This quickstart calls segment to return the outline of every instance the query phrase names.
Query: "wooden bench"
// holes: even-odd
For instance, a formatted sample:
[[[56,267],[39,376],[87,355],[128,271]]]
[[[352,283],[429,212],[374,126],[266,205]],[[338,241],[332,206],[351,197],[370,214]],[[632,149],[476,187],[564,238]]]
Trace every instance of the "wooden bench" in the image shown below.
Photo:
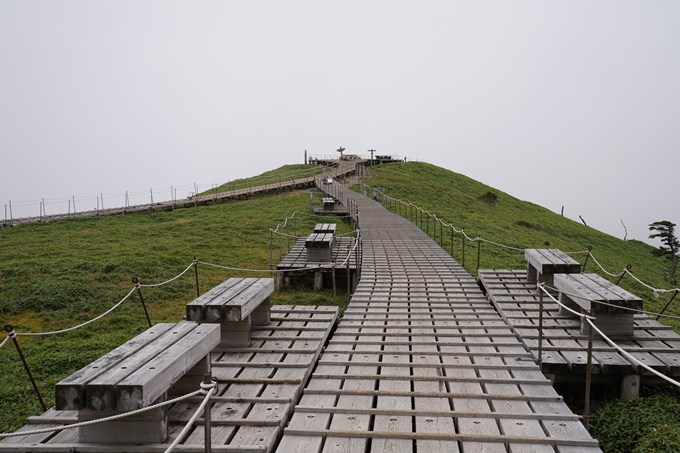
[[[329,197],[325,197],[324,199],[323,197],[323,204],[324,210],[330,211],[334,210],[335,206],[335,201],[333,198]]]
[[[537,283],[540,279],[547,284],[552,286],[554,274],[572,274],[581,272],[581,265],[576,261],[558,249],[525,249],[525,257],[527,261],[527,281],[531,283]]]
[[[617,336],[632,337],[634,333],[634,312],[626,309],[642,310],[643,304],[641,299],[596,274],[559,274],[554,276],[554,285],[560,292],[559,298],[560,302],[572,309],[584,313],[589,313],[591,308],[591,301],[600,302],[616,305],[616,307],[595,303],[592,307],[596,318],[593,323],[607,336]],[[582,317],[581,326],[581,333],[585,335],[588,331],[588,324]],[[559,315],[574,316],[567,310],[560,306]]]
[[[308,262],[330,262],[331,258],[332,248],[334,239],[334,235],[330,233],[311,233],[305,241],[305,245]]]
[[[209,354],[220,342],[219,326],[201,325],[194,322],[183,321],[176,324],[163,323],[156,325],[58,383],[55,387],[55,410],[78,410],[78,421],[86,421],[98,419],[146,407],[166,400],[168,396],[183,394],[199,389],[204,374],[211,372]],[[117,420],[79,427],[80,443],[163,443],[168,437],[167,406]],[[183,392],[188,386],[190,391]]]
[[[221,340],[219,344],[219,348],[240,347],[246,347],[251,343],[251,326],[265,326],[270,324],[270,296],[274,290],[274,278],[230,278],[186,305],[186,316],[188,320],[203,323],[219,323],[221,327]]]
[[[336,234],[337,224],[333,223],[319,223],[315,225],[314,229],[314,233],[329,233],[334,235]]]

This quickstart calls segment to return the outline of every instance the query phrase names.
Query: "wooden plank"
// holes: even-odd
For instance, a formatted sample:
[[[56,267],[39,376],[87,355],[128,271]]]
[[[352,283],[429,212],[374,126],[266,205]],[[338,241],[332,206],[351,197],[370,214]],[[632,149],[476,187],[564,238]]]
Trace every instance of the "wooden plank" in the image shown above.
[[[259,278],[251,286],[227,303],[224,307],[224,319],[228,321],[242,321],[248,316],[268,298],[274,291],[274,278]]]
[[[173,326],[146,347],[120,361],[115,365],[86,384],[86,408],[93,410],[112,410],[117,408],[118,395],[116,386],[127,377],[146,364],[162,351],[166,350],[194,330],[199,325],[188,321],[183,321]]]
[[[149,405],[164,393],[188,371],[192,368],[214,348],[220,343],[220,327],[216,325],[203,324],[197,326],[187,335],[168,348],[162,351],[142,367],[121,381],[117,385],[117,398],[116,409],[126,411],[135,410]]]
[[[86,407],[86,385],[93,380],[117,365],[131,355],[136,353],[163,335],[176,325],[171,323],[160,323],[149,329],[93,362],[59,382],[55,386],[55,409],[60,410],[79,410]]]
[[[187,304],[186,309],[187,319],[192,321],[199,322],[204,321],[204,313],[205,305],[210,301],[221,295],[240,282],[243,279],[237,278],[230,278],[197,298],[191,302]]]

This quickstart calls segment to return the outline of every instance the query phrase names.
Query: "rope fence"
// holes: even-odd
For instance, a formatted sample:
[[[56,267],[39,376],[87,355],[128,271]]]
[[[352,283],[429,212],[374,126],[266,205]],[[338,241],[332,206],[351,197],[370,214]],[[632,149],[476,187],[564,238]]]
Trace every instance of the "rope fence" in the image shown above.
[[[582,313],[578,312],[563,304],[550,293],[547,289],[555,290],[555,288],[548,287],[543,283],[538,283],[539,301],[539,319],[538,358],[537,363],[542,367],[543,322],[543,300],[545,295],[559,306],[564,309],[572,313],[586,322],[589,327],[588,332],[587,361],[585,381],[585,390],[583,424],[589,430],[590,408],[591,378],[593,355],[593,331],[597,332],[605,342],[615,349],[630,363],[643,368],[647,371],[675,386],[680,387],[680,383],[672,378],[661,373],[644,363],[634,357],[605,334],[593,323],[598,319],[593,315],[594,311],[592,304],[596,303],[610,306],[614,305],[590,299],[585,298],[581,295],[575,295],[565,292],[560,292],[571,297],[577,297],[590,302],[591,306],[589,314]],[[630,309],[625,309],[628,310],[638,312],[638,310]]]
[[[461,253],[462,253],[461,265],[465,266],[465,251],[464,247],[465,241],[478,244],[478,260],[477,271],[480,267],[481,255],[481,249],[479,246],[481,242],[514,251],[520,252],[524,252],[526,248],[519,248],[485,239],[480,236],[472,238],[465,232],[463,228],[459,230],[455,228],[452,222],[447,223],[436,215],[428,210],[414,204],[395,197],[390,197],[382,191],[375,191],[374,194],[380,194],[382,204],[389,210],[394,210],[395,213],[402,214],[400,206],[410,207],[416,209],[415,224],[423,230],[423,223],[422,216],[425,215],[427,220],[424,231],[429,235],[429,219],[433,219],[434,235],[435,243],[437,238],[435,222],[439,222],[440,226],[452,229],[451,254],[453,257],[453,233],[461,234],[463,242]],[[586,263],[589,258],[593,260],[603,273],[613,278],[618,278],[619,282],[623,276],[628,275],[632,277],[635,281],[653,292],[655,298],[658,298],[660,293],[673,293],[673,299],[680,291],[680,287],[669,289],[656,288],[644,282],[636,276],[630,270],[630,266],[626,266],[621,272],[617,273],[611,272],[604,268],[591,252],[592,248],[584,251],[569,252],[568,255],[581,254],[586,254]],[[421,214],[420,225],[418,225],[418,211]],[[443,242],[443,234],[440,233],[440,246]],[[413,223],[413,216],[411,216],[411,220]],[[370,189],[374,188],[366,185]]]
[[[192,417],[187,424],[184,429],[171,445],[167,448],[166,453],[170,453],[178,443],[182,441],[193,424],[209,402],[211,397],[216,391],[216,382],[208,384],[201,384],[201,389],[185,395],[163,402],[136,410],[102,418],[83,422],[32,430],[19,431],[11,433],[0,433],[0,438],[20,437],[78,428],[118,420],[177,403],[199,395],[204,395],[203,400]]]

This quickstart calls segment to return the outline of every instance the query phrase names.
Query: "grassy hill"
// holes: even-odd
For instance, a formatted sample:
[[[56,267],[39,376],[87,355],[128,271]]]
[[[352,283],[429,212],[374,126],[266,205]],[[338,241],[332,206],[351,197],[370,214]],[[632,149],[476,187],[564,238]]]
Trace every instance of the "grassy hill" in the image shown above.
[[[427,163],[410,162],[378,166],[368,169],[370,175],[364,179],[366,183],[375,187],[384,187],[386,194],[429,210],[460,231],[462,227],[470,238],[481,237],[486,240],[516,248],[557,248],[565,252],[580,252],[592,247],[592,254],[609,273],[619,274],[628,264],[636,277],[655,288],[672,288],[664,279],[664,269],[669,268],[665,258],[653,256],[654,247],[637,240],[624,241],[569,219],[540,206],[519,199],[462,175]],[[523,251],[516,251],[482,242],[480,268],[521,269],[526,267]],[[646,310],[659,312],[671,296],[671,293],[660,293],[658,300],[653,293],[626,274],[619,285],[644,299]],[[477,243],[467,241],[465,267],[472,275],[476,275],[477,257]],[[461,234],[454,234],[454,258],[462,262]],[[451,252],[451,229],[444,228],[442,248]],[[585,271],[599,274],[611,279],[590,258]],[[676,316],[680,315],[680,299],[665,312]],[[669,319],[664,321],[680,333],[680,321]],[[575,254],[571,256],[583,264],[587,254]],[[402,216],[411,219],[411,211],[402,208]],[[433,226],[430,218],[430,236],[433,236]],[[440,241],[439,228],[436,242]]]
[[[12,323],[18,332],[35,332],[62,329],[89,320],[109,309],[132,289],[131,277],[138,276],[142,283],[160,283],[182,272],[196,256],[201,261],[238,268],[269,269],[269,231],[295,211],[309,212],[308,190],[243,201],[162,212],[69,220],[0,229],[0,324]],[[385,187],[388,194],[427,208],[470,235],[514,247],[553,247],[568,251],[582,251],[591,245],[598,260],[608,269],[617,273],[629,263],[637,276],[654,287],[668,287],[663,280],[664,259],[653,257],[652,247],[638,241],[622,241],[453,172],[424,163],[406,163],[371,167],[366,182],[371,185]],[[47,403],[53,405],[53,384],[146,329],[147,324],[136,294],[106,318],[76,331],[45,337],[20,337],[20,343]],[[27,416],[42,412],[11,342],[0,350],[0,432],[12,431],[24,424]],[[160,288],[143,288],[152,322],[176,322],[183,316],[185,304],[196,297],[193,270],[183,277]],[[483,243],[481,268],[525,268],[523,253]],[[318,294],[296,286],[274,295],[272,303],[321,305],[333,303],[330,291]],[[259,176],[224,185],[219,191],[271,181],[290,175],[303,175],[322,170],[315,166],[285,166]],[[254,275],[199,265],[200,286],[202,293],[229,277]],[[657,298],[626,276],[620,285],[645,298],[647,310],[659,310],[668,297]],[[299,236],[307,234],[319,219],[301,214],[296,221]],[[465,267],[473,276],[476,271],[476,243],[467,246]],[[461,260],[461,237],[454,235],[454,258]],[[443,249],[451,250],[450,232],[445,231]],[[278,262],[278,242],[275,238],[274,262]],[[599,271],[591,260],[587,271]],[[285,255],[288,242],[283,237],[282,248]],[[586,255],[573,255],[581,263]],[[678,315],[678,309],[673,307],[668,311]]]

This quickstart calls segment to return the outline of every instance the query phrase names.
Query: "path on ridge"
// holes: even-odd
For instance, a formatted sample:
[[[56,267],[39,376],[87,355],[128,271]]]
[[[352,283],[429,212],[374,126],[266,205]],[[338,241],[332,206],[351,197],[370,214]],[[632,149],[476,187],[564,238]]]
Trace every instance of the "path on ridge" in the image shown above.
[[[565,404],[511,331],[479,289],[475,281],[457,262],[416,226],[363,195],[345,191],[345,196],[354,200],[358,206],[363,242],[361,279],[341,321],[304,392],[278,448],[277,452],[416,452],[593,453],[601,451],[578,419]]]

